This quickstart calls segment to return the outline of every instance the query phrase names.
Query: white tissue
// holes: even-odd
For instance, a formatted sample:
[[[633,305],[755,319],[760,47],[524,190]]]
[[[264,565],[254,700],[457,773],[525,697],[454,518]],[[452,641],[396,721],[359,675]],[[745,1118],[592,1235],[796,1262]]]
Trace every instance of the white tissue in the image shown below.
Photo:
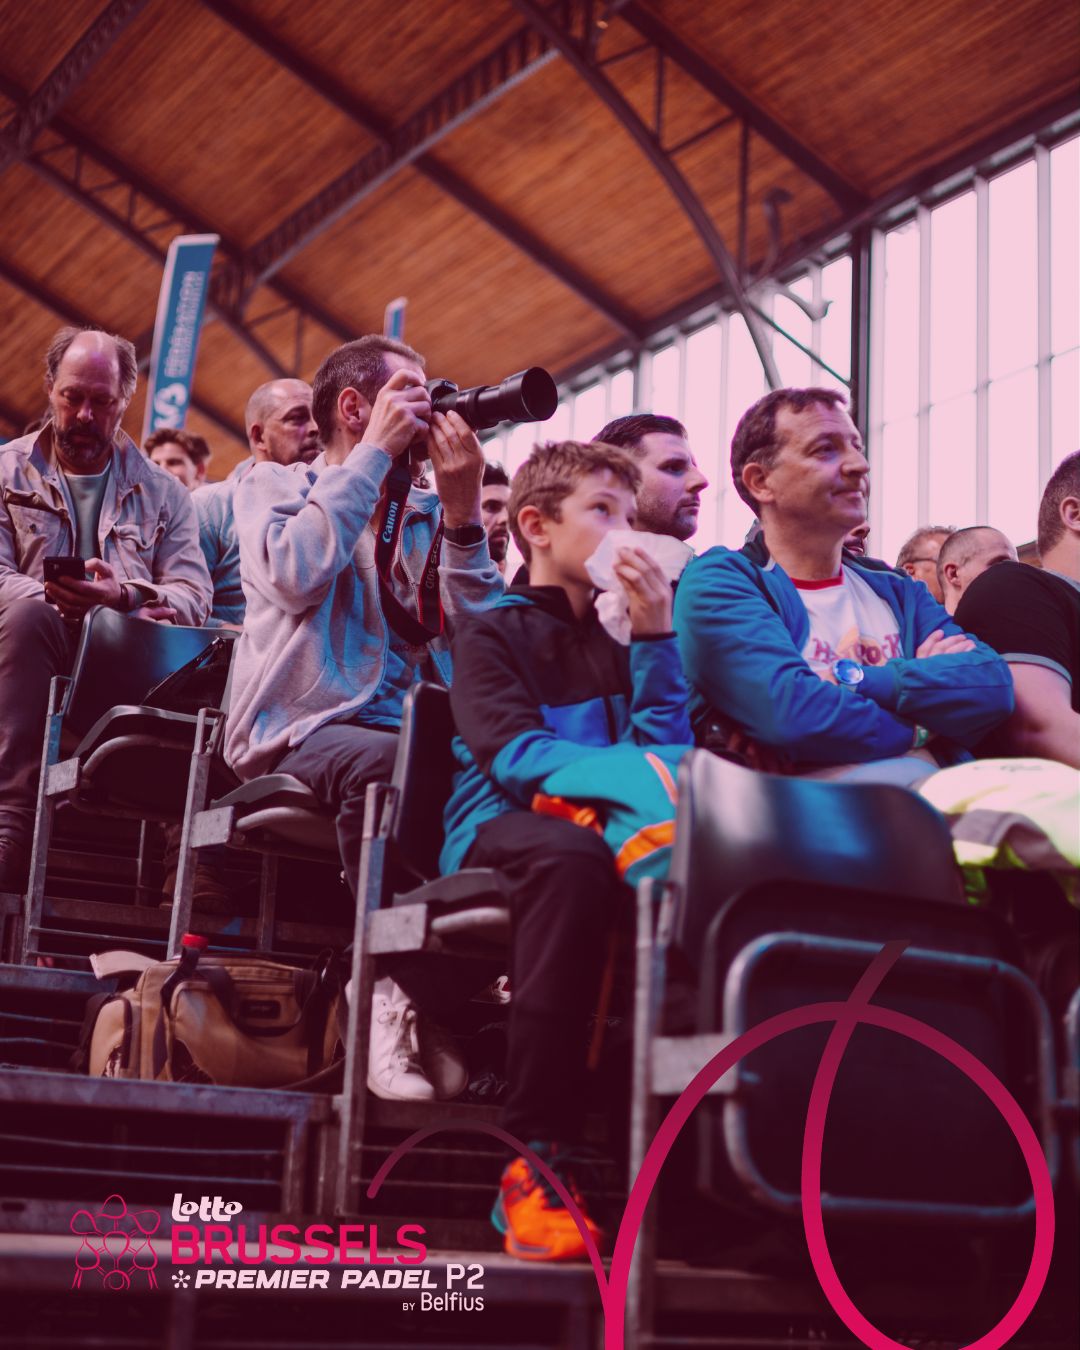
[[[658,563],[671,583],[675,582],[693,555],[689,546],[673,537],[640,531],[619,529],[610,531],[585,564],[590,577],[601,592],[595,603],[597,615],[606,631],[622,645],[629,645],[631,639],[628,597],[614,569],[617,551],[625,547],[635,547],[644,551]]]

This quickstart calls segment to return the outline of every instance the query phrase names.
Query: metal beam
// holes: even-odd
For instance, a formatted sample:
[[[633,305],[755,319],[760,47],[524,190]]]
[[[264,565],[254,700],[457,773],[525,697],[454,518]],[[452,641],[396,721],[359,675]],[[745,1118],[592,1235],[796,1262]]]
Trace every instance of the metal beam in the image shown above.
[[[35,138],[86,79],[146,4],[148,0],[112,0],[28,99],[21,100],[18,110],[3,130],[5,139],[0,147],[0,172],[29,152]]]
[[[109,204],[101,194],[87,190],[79,180],[81,163],[76,157],[74,174],[66,174],[50,159],[38,152],[28,157],[27,164],[54,187],[122,234],[134,245],[158,263],[164,265],[168,253],[153,237],[135,223],[135,213],[129,196],[127,214],[123,215]],[[250,330],[244,321],[214,299],[212,287],[207,302],[207,312],[221,322],[279,379],[289,373],[277,358]]]
[[[870,395],[872,347],[871,342],[872,250],[872,230],[867,226],[853,232],[851,248],[852,273],[851,289],[850,380],[850,411],[866,446],[870,445]]]
[[[38,279],[30,276],[15,264],[0,257],[0,278],[46,309],[51,311],[67,323],[83,327],[102,327],[99,321],[71,301],[59,295]],[[248,442],[243,428],[200,398],[193,396],[190,405],[244,445]]]
[[[737,266],[711,217],[672,159],[662,148],[657,133],[646,125],[637,112],[595,62],[595,53],[581,44],[569,29],[570,12],[559,12],[568,26],[563,26],[531,0],[511,0],[514,5],[562,54],[564,58],[605,104],[635,141],[676,198],[726,284],[734,304],[744,319],[771,388],[780,387],[781,380],[764,328],[748,299]]]
[[[738,114],[752,129],[805,173],[819,183],[845,211],[851,212],[866,204],[867,197],[804,143],[773,118],[695,50],[682,40],[670,27],[636,0],[629,0],[618,7],[617,15],[672,60],[714,97]]]
[[[57,117],[51,129],[59,142],[27,153],[25,165],[160,262],[166,256],[155,235],[164,227],[172,224],[174,233],[187,229],[200,233],[218,233],[222,240],[217,253],[225,260],[225,268],[216,270],[211,284],[211,313],[222,319],[276,376],[285,368],[251,331],[260,320],[246,321],[238,308],[242,292],[243,248],[217,227],[155,185],[73,125]],[[318,323],[343,342],[355,337],[358,333],[294,285],[283,280],[275,283],[271,290],[299,314]],[[83,176],[87,161],[97,165],[109,187],[127,191],[123,212],[110,203],[100,182],[88,183]],[[17,103],[26,101],[22,90],[0,74],[0,91]],[[149,213],[159,218],[149,228],[137,222]]]
[[[414,158],[412,167],[563,284],[633,342],[641,340],[641,323],[623,305],[471,184],[427,152]],[[241,35],[361,129],[390,148],[395,134],[393,125],[364,100],[313,63],[231,0],[203,0],[204,5]],[[538,69],[542,62],[537,61],[531,69]]]
[[[273,229],[248,252],[256,283],[266,280],[340,218],[403,168],[412,164],[448,133],[467,122],[522,80],[554,58],[554,54],[532,29],[526,28],[517,31],[462,72],[407,119],[380,138],[372,150]]]

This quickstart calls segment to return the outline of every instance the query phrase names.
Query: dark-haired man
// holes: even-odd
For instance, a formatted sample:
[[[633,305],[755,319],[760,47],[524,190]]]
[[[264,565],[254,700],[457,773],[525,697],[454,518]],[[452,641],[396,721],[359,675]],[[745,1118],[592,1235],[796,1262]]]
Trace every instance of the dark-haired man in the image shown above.
[[[172,474],[190,492],[206,482],[209,461],[211,454],[210,448],[204,437],[179,429],[162,428],[150,434],[144,443],[143,449],[148,458],[159,467]]]
[[[634,528],[687,541],[697,530],[701,495],[709,482],[698,467],[689,445],[685,427],[673,417],[644,413],[619,417],[606,424],[592,439],[628,450],[636,460],[643,478],[636,499]]]
[[[739,422],[731,446],[734,487],[760,520],[761,533],[738,552],[716,547],[690,563],[676,591],[676,624],[699,737],[717,716],[781,756],[792,770],[906,784],[963,754],[1012,710],[1011,680],[1001,657],[960,630],[923,587],[876,561],[841,557],[844,539],[866,516],[868,461],[842,395],[831,389],[774,390],[752,406]]]
[[[508,503],[510,495],[510,480],[504,467],[497,463],[486,460],[482,477],[481,506],[482,520],[487,536],[489,552],[500,574],[505,575],[510,533],[509,528]]]
[[[1003,655],[1014,679],[1016,706],[1013,714],[980,748],[980,753],[1032,756],[1056,760],[1080,769],[1080,453],[1068,454],[1050,477],[1040,503],[1037,540],[1041,569],[1005,560],[975,579],[961,599],[956,619]]]
[[[200,625],[209,611],[210,583],[198,543],[195,513],[190,495],[177,480],[149,463],[119,426],[137,383],[136,357],[132,343],[97,330],[68,328],[58,332],[47,350],[45,384],[52,416],[42,430],[0,446],[0,717],[0,891],[19,890],[25,883],[43,726],[51,677],[69,671],[82,618],[91,606],[102,605],[150,619],[174,619],[181,624]],[[83,559],[89,579],[45,582],[43,560],[57,554]]]
[[[373,780],[386,780],[392,767],[405,692],[420,679],[450,684],[451,666],[447,630],[460,615],[485,609],[502,595],[504,585],[490,559],[480,508],[483,453],[474,433],[457,413],[432,414],[420,355],[400,342],[374,334],[343,345],[326,358],[314,379],[312,406],[323,451],[309,464],[257,463],[236,488],[234,502],[248,612],[235,658],[226,757],[243,779],[274,771],[296,775],[335,813],[341,858],[350,888],[357,892],[365,788]],[[435,1034],[417,1036],[415,1010],[402,987],[381,979],[373,1008],[369,1087],[379,1095],[403,1100],[455,1095],[465,1084],[463,1065],[443,1050]],[[426,1008],[438,1011],[437,981],[431,971],[423,983]],[[439,495],[418,484],[429,455],[433,463]]]

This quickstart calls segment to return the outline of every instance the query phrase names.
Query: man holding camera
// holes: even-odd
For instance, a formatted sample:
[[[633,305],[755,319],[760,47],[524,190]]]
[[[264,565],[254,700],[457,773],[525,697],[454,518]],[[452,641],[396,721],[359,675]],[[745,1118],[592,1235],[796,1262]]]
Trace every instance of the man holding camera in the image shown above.
[[[371,334],[336,349],[322,364],[313,383],[313,411],[323,449],[311,464],[257,464],[237,487],[234,504],[247,606],[245,625],[235,658],[226,757],[242,778],[276,771],[297,776],[336,814],[339,848],[348,884],[357,893],[365,786],[390,775],[405,692],[418,679],[450,684],[451,666],[447,629],[459,615],[486,609],[502,595],[503,583],[489,556],[479,503],[483,458],[477,436],[457,413],[433,414],[420,355],[398,341]],[[415,1013],[404,992],[384,979],[376,989],[369,1087],[383,1097],[416,1100],[455,1095],[464,1085],[464,1067],[439,1045],[437,1033],[417,1038]],[[421,473],[430,455],[438,493],[428,490]]]

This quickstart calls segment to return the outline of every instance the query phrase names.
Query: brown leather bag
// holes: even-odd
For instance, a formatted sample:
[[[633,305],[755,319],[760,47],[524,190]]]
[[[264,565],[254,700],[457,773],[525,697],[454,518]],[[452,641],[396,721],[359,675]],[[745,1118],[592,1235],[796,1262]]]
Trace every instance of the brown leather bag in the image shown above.
[[[72,1067],[86,1068],[91,1076],[273,1088],[305,1086],[341,1059],[347,1017],[337,958],[328,951],[308,969],[295,968],[259,954],[208,954],[197,945],[187,945],[179,958],[155,963],[132,953],[109,953],[94,962],[99,975],[139,974],[134,986],[122,992],[94,996],[87,1009],[81,1046]]]

